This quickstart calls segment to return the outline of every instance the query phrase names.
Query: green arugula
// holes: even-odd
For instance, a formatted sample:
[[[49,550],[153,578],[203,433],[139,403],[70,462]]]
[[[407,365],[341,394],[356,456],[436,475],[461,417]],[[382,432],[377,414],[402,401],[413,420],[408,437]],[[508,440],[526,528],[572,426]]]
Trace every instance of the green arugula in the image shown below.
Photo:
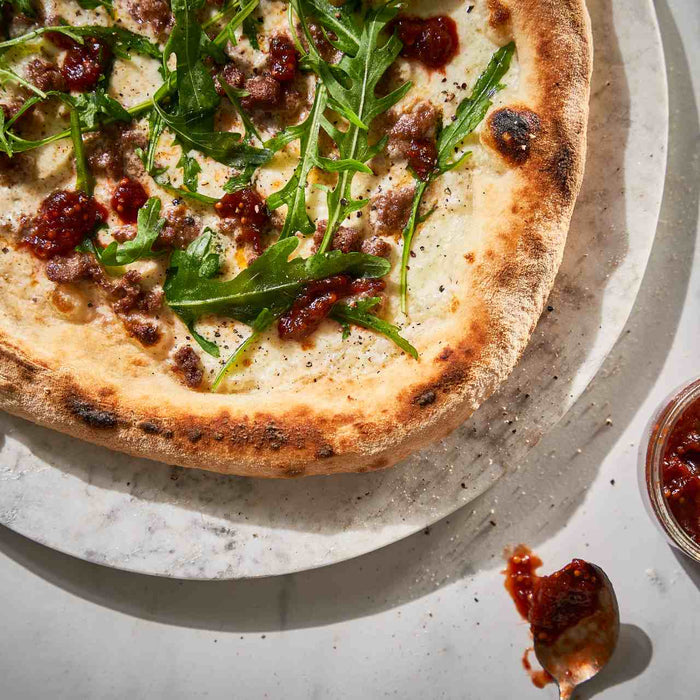
[[[311,111],[305,121],[300,124],[287,128],[265,144],[271,151],[276,151],[294,140],[299,139],[301,157],[292,176],[283,188],[269,196],[266,203],[272,211],[283,205],[287,204],[287,214],[280,236],[280,240],[299,232],[308,235],[314,232],[315,226],[306,212],[306,189],[309,172],[314,167],[318,167],[328,172],[363,172],[371,174],[371,169],[359,160],[349,159],[329,159],[319,155],[319,130],[326,121],[324,114],[327,104],[327,92],[324,85],[319,83]]]
[[[183,170],[183,184],[191,193],[195,193],[198,188],[198,179],[202,169],[198,161],[193,157],[183,151],[179,160],[178,161],[177,166]]]
[[[208,228],[188,246],[185,251],[177,250],[173,251],[164,286],[166,298],[176,296],[189,286],[195,287],[218,274],[221,263],[219,254],[213,250],[213,232]],[[194,339],[204,351],[216,358],[220,357],[220,350],[216,344],[208,340],[196,331],[195,324],[199,316],[186,307],[182,308],[172,308],[185,324]]]
[[[89,170],[85,156],[82,137],[82,129],[78,110],[73,107],[70,111],[70,128],[74,151],[74,156],[76,167],[76,190],[81,191],[90,196],[92,195],[94,188],[94,178]]]
[[[113,241],[101,251],[95,247],[95,253],[100,263],[107,267],[112,267],[130,264],[143,259],[159,257],[164,253],[157,251],[153,251],[153,247],[165,223],[164,219],[160,218],[161,202],[157,197],[152,197],[138,210],[137,223],[137,234],[134,239],[120,243]]]
[[[247,37],[255,50],[259,49],[257,34],[256,22],[250,15],[259,4],[259,0],[253,0],[246,4],[242,0],[238,0],[236,3],[232,3],[232,8],[236,5],[241,9],[228,21],[226,25],[213,40],[213,44],[217,47],[223,49],[229,41],[235,46],[237,44],[235,32],[242,24],[244,33]]]
[[[331,312],[330,317],[342,324],[345,330],[351,323],[378,332],[391,340],[400,348],[415,359],[419,357],[416,349],[404,338],[400,335],[398,327],[369,312],[382,301],[378,296],[358,301],[354,306],[343,303],[336,303]]]
[[[118,26],[85,25],[79,26],[58,25],[54,26],[41,27],[24,34],[0,43],[0,53],[14,46],[30,42],[49,32],[64,34],[80,44],[84,43],[83,37],[88,36],[101,39],[109,45],[116,57],[127,59],[131,57],[131,52],[157,59],[161,59],[161,52],[158,46],[145,37]]]
[[[269,309],[263,308],[251,325],[251,334],[239,344],[232,354],[225,363],[212,384],[210,389],[213,393],[217,391],[221,383],[237,366],[242,357],[252,344],[258,340],[263,332],[269,328],[274,322],[276,318]]]
[[[255,18],[246,16],[242,23],[243,33],[246,37],[254,50],[259,50],[258,34],[257,29],[257,23]],[[237,0],[242,10],[244,9],[243,0]]]
[[[119,121],[128,122],[132,121],[132,116],[118,101],[106,94],[104,86],[100,85],[93,91],[70,97],[81,118],[81,127],[85,130],[95,130],[104,122],[104,117],[108,117],[110,122]]]
[[[317,88],[313,106],[307,118],[301,124],[289,127],[265,145],[274,152],[296,138],[300,139],[300,151],[301,157],[292,176],[282,189],[270,195],[267,199],[267,206],[272,211],[286,203],[287,212],[280,236],[283,239],[293,235],[298,231],[306,235],[312,234],[315,230],[315,225],[307,214],[305,189],[309,172],[318,162],[318,139],[322,116],[327,104],[327,94],[325,89],[320,83]]]
[[[419,213],[421,201],[428,184],[446,172],[455,168],[472,154],[468,150],[456,158],[452,155],[458,151],[463,141],[481,123],[492,104],[492,96],[504,87],[500,81],[508,71],[516,45],[512,42],[495,52],[486,68],[479,77],[470,95],[461,101],[457,108],[454,120],[440,131],[437,138],[437,167],[425,182],[416,177],[416,184],[410,217],[402,233],[403,245],[400,278],[400,295],[402,311],[407,315],[407,280],[411,246],[416,229],[421,220]]]
[[[346,54],[353,56],[357,55],[360,45],[361,30],[355,15],[359,3],[350,1],[338,6],[332,4],[326,0],[299,0],[297,7],[302,9],[300,19],[303,28],[306,21],[306,16],[313,16],[322,26],[327,40],[337,49]],[[331,34],[335,35],[335,39],[330,38]]]
[[[34,18],[36,15],[36,11],[31,1],[32,0],[0,0],[0,7],[6,5],[10,5],[15,12],[25,15],[27,17]]]
[[[225,26],[212,41],[215,47],[224,48],[228,40],[235,46],[237,42],[234,32],[239,26],[243,25],[243,32],[247,37],[254,49],[258,50],[256,22],[250,15],[259,4],[259,0],[252,0],[246,4],[243,0],[231,0],[225,7],[202,24],[202,28],[206,30],[224,20],[228,21]]]
[[[0,68],[0,85],[4,86],[9,82],[13,82],[28,89],[41,99],[45,99],[48,97],[48,93],[46,93],[25,79],[20,76],[10,68]]]
[[[316,254],[306,259],[298,257],[289,259],[300,243],[295,237],[282,240],[273,245],[234,278],[226,281],[213,280],[200,274],[200,248],[196,246],[201,236],[185,251],[174,251],[165,285],[166,301],[176,312],[189,318],[197,318],[206,314],[220,314],[250,324],[265,307],[276,316],[290,307],[304,286],[311,281],[345,273],[360,277],[381,277],[389,273],[390,265],[385,259],[360,253],[344,253],[337,251]],[[193,256],[189,249],[193,247],[197,255]]]
[[[244,110],[241,103],[240,98],[251,94],[243,89],[239,89],[231,87],[221,76],[220,83],[227,97],[238,113],[244,125],[244,143],[251,143],[254,137],[262,144],[262,140],[257,130],[249,116]]]
[[[226,193],[231,193],[250,186],[254,174],[257,168],[255,165],[247,165],[242,171],[237,174],[232,176],[225,184],[223,188]]]
[[[96,9],[100,7],[104,7],[110,16],[113,17],[115,16],[115,12],[113,2],[113,0],[77,0],[80,7],[84,9]]]
[[[242,168],[249,164],[260,165],[268,161],[272,154],[265,149],[255,148],[243,142],[240,133],[214,131],[214,113],[220,102],[212,76],[202,60],[202,42],[203,30],[196,14],[204,4],[204,0],[172,0],[171,6],[176,21],[163,53],[163,67],[168,85],[170,73],[167,65],[171,55],[176,57],[176,82],[177,104],[175,112],[166,112],[154,98],[153,106],[165,126],[174,133],[183,148],[197,150],[209,157],[229,167]]]
[[[362,31],[355,55],[344,54],[338,66],[332,66],[323,61],[313,43],[306,19],[306,13],[309,8],[309,0],[292,0],[292,4],[304,31],[309,45],[308,64],[319,76],[328,93],[328,106],[349,121],[345,132],[322,119],[322,127],[337,144],[341,161],[366,163],[384,148],[387,141],[386,137],[374,144],[368,142],[368,129],[374,119],[397,103],[410,89],[412,83],[406,83],[382,98],[375,93],[378,82],[400,53],[401,43],[394,34],[382,44],[379,36],[397,13],[400,5],[398,0],[392,0],[376,8],[370,8],[362,19]],[[326,251],[342,221],[353,212],[365,206],[368,200],[355,199],[352,194],[352,183],[356,169],[349,168],[340,172],[336,186],[327,194],[328,219],[327,228],[318,252]],[[349,26],[350,17],[337,12],[339,19]]]
[[[175,196],[189,199],[205,204],[214,205],[219,199],[196,192],[198,182],[199,164],[183,151],[177,166],[182,168],[184,163],[188,163],[183,170],[184,176],[183,180],[184,188],[174,186],[167,174],[167,168],[157,166],[155,160],[157,149],[164,127],[164,123],[156,111],[152,111],[149,118],[149,132],[148,145],[146,151],[140,148],[135,148],[136,153],[143,163],[146,172],[160,188]]]
[[[154,102],[154,107],[163,121],[164,125],[172,131],[184,147],[197,150],[214,160],[230,167],[241,168],[249,164],[261,165],[269,161],[272,154],[266,149],[255,148],[242,142],[240,134],[233,132],[219,132],[203,129],[198,115],[188,116],[172,115],[165,112]]]

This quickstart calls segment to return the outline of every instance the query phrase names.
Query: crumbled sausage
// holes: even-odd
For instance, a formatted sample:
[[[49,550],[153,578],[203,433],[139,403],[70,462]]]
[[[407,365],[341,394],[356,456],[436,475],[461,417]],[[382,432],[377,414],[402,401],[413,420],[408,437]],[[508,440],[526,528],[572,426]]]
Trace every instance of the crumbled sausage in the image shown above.
[[[112,230],[112,235],[114,239],[119,243],[123,243],[127,241],[133,240],[137,234],[137,230],[136,225],[128,224]]]
[[[150,347],[157,344],[161,337],[161,332],[157,325],[137,314],[122,317],[122,323],[129,334],[134,337],[145,347]]]
[[[166,0],[130,0],[128,4],[128,11],[132,18],[140,25],[149,25],[154,31],[158,35],[162,34],[172,26],[173,20],[169,2]]]
[[[407,223],[410,215],[414,193],[414,187],[405,187],[398,190],[392,190],[372,197],[370,204],[370,220],[373,225],[374,232],[379,235],[391,235],[401,231]]]
[[[340,226],[335,233],[331,242],[330,249],[337,250],[347,253],[359,250],[362,240],[362,232],[355,228]],[[315,248],[316,250],[320,246],[326,232],[327,220],[318,220],[317,227],[313,237]]]
[[[92,255],[81,253],[74,253],[67,256],[58,256],[49,261],[46,266],[46,274],[49,280],[58,283],[73,283],[82,280],[102,281],[103,275],[101,268]]]
[[[396,121],[391,131],[391,137],[407,140],[418,138],[425,138],[434,137],[438,116],[438,111],[432,104],[426,101],[422,101],[415,104],[412,108],[410,112],[406,112],[400,115]]]
[[[242,106],[246,109],[255,109],[270,110],[279,107],[282,99],[282,88],[281,83],[271,76],[262,75],[264,76],[255,76],[246,80],[244,86],[246,91],[250,93],[242,99]]]
[[[63,91],[66,87],[60,70],[56,64],[40,58],[35,58],[27,65],[26,76],[28,80],[41,90],[46,91]]]
[[[218,94],[224,96],[225,92],[222,86],[222,80],[229,86],[235,88],[242,88],[245,81],[245,75],[235,63],[231,62],[226,64],[219,74],[215,77],[215,86]]]
[[[392,248],[391,244],[387,241],[378,236],[373,236],[364,240],[361,245],[360,250],[363,253],[379,257],[388,258],[390,255]]]
[[[438,116],[438,112],[434,106],[428,102],[422,101],[414,105],[411,111],[400,115],[389,132],[389,150],[392,155],[399,156],[406,156],[412,142],[416,140],[434,140]]]
[[[5,120],[9,120],[17,114],[23,105],[23,101],[18,99],[14,99],[7,102],[0,103],[0,108],[2,110]]]
[[[334,64],[339,62],[343,54],[332,45],[327,39],[336,40],[337,36],[332,32],[328,34],[328,38],[321,25],[314,21],[308,21],[308,27],[316,48],[324,61]]]
[[[140,311],[152,314],[156,312],[161,308],[163,301],[163,291],[159,289],[145,290],[141,285],[141,276],[136,270],[129,270],[112,288],[110,294],[113,300],[112,306],[116,314],[128,314],[133,311]]]
[[[102,174],[116,180],[129,176],[136,179],[143,175],[143,164],[134,151],[136,147],[145,148],[147,144],[147,138],[144,132],[138,129],[131,128],[123,123],[106,124],[99,132],[89,133],[84,136],[86,156],[92,172],[98,175]]]
[[[195,218],[183,204],[178,203],[166,210],[162,217],[165,219],[165,224],[157,240],[158,247],[170,247],[182,249],[186,248],[201,233],[202,227],[201,223]]]
[[[34,180],[37,176],[37,171],[36,160],[28,153],[15,153],[11,158],[4,153],[0,153],[0,185],[7,186],[12,186]]]
[[[191,346],[187,345],[178,349],[173,356],[174,364],[174,370],[183,380],[186,385],[191,388],[196,388],[202,383],[204,372],[203,365],[199,356]]]

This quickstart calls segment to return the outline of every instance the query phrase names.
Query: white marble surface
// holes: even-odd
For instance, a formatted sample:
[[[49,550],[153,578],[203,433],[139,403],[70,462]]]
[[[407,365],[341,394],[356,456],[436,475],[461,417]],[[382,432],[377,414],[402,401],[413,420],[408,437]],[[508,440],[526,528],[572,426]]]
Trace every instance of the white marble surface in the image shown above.
[[[146,697],[155,699],[226,698],[446,698],[554,700],[554,688],[540,691],[531,686],[519,663],[529,637],[501,587],[499,551],[507,544],[523,540],[536,547],[551,570],[577,554],[599,563],[608,571],[619,595],[623,626],[620,649],[609,668],[579,693],[579,699],[698,698],[699,569],[673,553],[646,515],[635,483],[638,440],[650,413],[674,385],[699,372],[700,250],[697,245],[700,189],[700,125],[697,118],[700,89],[700,6],[696,0],[657,0],[669,72],[671,107],[669,170],[658,233],[640,294],[626,329],[589,389],[519,470],[469,506],[422,533],[354,560],[308,572],[249,581],[198,582],[169,580],[112,570],[60,554],[0,527],[0,622],[0,697],[14,700]],[[541,476],[554,477],[554,488],[538,491]]]
[[[325,565],[362,554],[416,532],[474,499],[515,466],[576,400],[595,373],[624,326],[640,284],[654,236],[665,171],[667,120],[666,82],[659,36],[650,4],[636,0],[590,0],[596,48],[587,173],[555,289],[525,357],[503,388],[465,425],[448,438],[385,472],[285,482],[257,481],[175,469],[96,448],[8,416],[0,416],[0,430],[4,438],[0,454],[0,523],[37,541],[88,560],[139,572],[189,578],[232,578],[278,574]]]

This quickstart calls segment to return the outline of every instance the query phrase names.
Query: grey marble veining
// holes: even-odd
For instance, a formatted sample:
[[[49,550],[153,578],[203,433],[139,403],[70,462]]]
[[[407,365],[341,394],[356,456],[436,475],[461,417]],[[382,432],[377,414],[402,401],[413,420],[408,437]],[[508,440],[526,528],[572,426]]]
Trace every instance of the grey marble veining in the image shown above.
[[[587,175],[571,229],[564,260],[550,303],[519,366],[503,388],[454,434],[385,472],[277,482],[227,477],[169,467],[90,446],[6,415],[0,416],[0,523],[40,542],[91,561],[141,572],[188,578],[229,578],[269,575],[315,567],[362,554],[399,539],[447,515],[488,489],[506,471],[514,468],[547,430],[561,418],[592,378],[618,336],[633,305],[653,240],[663,183],[666,154],[667,106],[663,59],[653,13],[632,0],[610,3],[597,0],[588,3],[593,17],[596,51]]]

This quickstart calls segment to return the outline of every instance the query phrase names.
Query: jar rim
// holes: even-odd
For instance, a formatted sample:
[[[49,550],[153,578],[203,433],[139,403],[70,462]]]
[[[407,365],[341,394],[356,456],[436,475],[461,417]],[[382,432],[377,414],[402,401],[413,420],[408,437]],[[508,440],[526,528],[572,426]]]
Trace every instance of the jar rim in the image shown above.
[[[700,563],[700,547],[680,525],[671,511],[663,492],[662,471],[664,455],[669,438],[681,416],[690,405],[700,398],[700,376],[689,383],[685,383],[680,389],[676,389],[662,404],[652,417],[646,432],[644,441],[641,446],[643,456],[645,489],[649,504],[662,529],[670,540],[685,554]]]

